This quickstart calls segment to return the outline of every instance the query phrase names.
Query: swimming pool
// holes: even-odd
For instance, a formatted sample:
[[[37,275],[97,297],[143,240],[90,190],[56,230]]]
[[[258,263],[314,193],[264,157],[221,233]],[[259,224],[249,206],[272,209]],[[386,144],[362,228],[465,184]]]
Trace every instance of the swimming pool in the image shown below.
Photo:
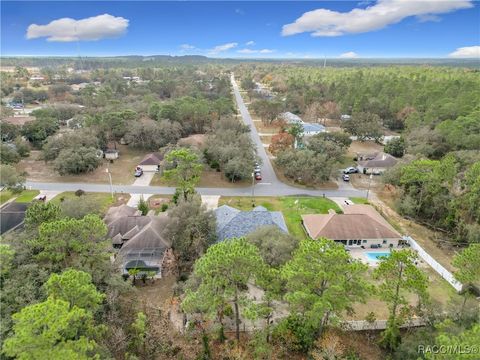
[[[384,256],[387,257],[391,254],[388,252],[367,252],[366,255],[369,260],[374,261],[380,261],[380,259],[379,258]]]

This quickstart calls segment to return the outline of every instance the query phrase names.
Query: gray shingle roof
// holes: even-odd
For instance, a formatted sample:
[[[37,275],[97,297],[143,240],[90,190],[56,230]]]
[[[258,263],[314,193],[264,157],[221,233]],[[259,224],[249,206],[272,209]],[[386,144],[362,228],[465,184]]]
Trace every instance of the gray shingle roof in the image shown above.
[[[277,211],[268,211],[266,208],[259,206],[250,211],[241,211],[227,205],[223,205],[215,210],[215,213],[217,221],[217,241],[222,241],[226,239],[245,236],[263,226],[276,226],[281,230],[288,233],[287,227],[281,212]]]

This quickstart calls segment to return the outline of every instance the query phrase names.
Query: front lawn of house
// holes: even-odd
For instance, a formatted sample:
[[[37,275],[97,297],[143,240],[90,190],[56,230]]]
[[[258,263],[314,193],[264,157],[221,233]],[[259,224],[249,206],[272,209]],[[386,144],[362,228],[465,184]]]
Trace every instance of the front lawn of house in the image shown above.
[[[6,202],[12,198],[15,198],[15,201],[21,203],[28,203],[32,201],[39,193],[39,191],[37,190],[25,190],[18,194],[13,193],[9,190],[4,190],[0,192],[0,204],[2,204]]]
[[[219,201],[219,206],[224,205],[228,205],[243,210],[250,210],[255,206],[262,206],[271,211],[281,211],[284,217],[290,233],[298,238],[305,238],[305,233],[301,221],[301,215],[306,214],[327,214],[329,209],[334,209],[337,213],[341,213],[341,210],[335,202],[327,198],[315,197],[231,197],[222,196]]]
[[[101,214],[105,214],[110,206],[117,206],[124,203],[127,203],[130,197],[130,194],[119,193],[115,193],[113,199],[110,193],[103,193],[87,192],[81,196],[91,199],[98,205],[98,209]],[[74,199],[78,198],[75,192],[63,192],[54,197],[51,201],[54,203],[59,204],[63,201],[67,199]]]

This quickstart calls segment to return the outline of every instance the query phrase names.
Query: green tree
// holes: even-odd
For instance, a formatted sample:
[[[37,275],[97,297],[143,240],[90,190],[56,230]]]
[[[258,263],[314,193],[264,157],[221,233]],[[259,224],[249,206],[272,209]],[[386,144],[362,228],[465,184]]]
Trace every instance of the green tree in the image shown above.
[[[470,328],[453,335],[450,330],[454,325],[451,320],[446,320],[438,326],[439,330],[439,334],[435,340],[436,345],[440,347],[454,349],[462,349],[463,351],[456,352],[452,351],[448,352],[435,354],[431,352],[426,354],[426,359],[445,360],[473,360],[478,359],[478,344],[480,344],[480,324],[476,323]]]
[[[60,175],[77,174],[94,171],[101,163],[101,159],[98,155],[98,149],[91,147],[82,147],[76,148],[69,148],[61,150],[54,163],[55,170],[58,171]]]
[[[188,201],[180,200],[177,205],[169,210],[167,215],[169,220],[165,227],[165,233],[168,238],[172,240],[172,248],[179,261],[179,267],[182,269],[185,265],[188,269],[199,256],[203,255],[206,250],[215,241],[215,218],[212,211],[208,211],[202,203],[199,196],[195,196]]]
[[[138,312],[134,322],[131,325],[131,334],[130,347],[134,349],[136,353],[140,356],[145,356],[145,345],[147,333],[147,319],[146,315],[142,312]]]
[[[61,216],[61,211],[60,207],[56,204],[52,202],[47,202],[35,201],[27,208],[25,216],[25,225],[26,229],[35,229],[41,225],[41,224],[59,220]]]
[[[297,144],[303,137],[304,129],[302,125],[303,124],[294,123],[296,124],[292,124],[287,130],[288,133],[293,136],[295,140],[295,144]]]
[[[462,306],[461,312],[462,314],[469,294],[469,287],[474,284],[480,282],[480,244],[471,244],[466,248],[464,249],[453,258],[452,265],[458,269],[454,274],[455,279],[460,282],[464,285],[464,293],[463,291],[464,300]]]
[[[230,239],[211,246],[203,256],[195,262],[194,275],[200,280],[197,289],[187,289],[185,298],[182,303],[182,308],[188,312],[200,311],[209,315],[217,315],[220,319],[220,325],[223,326],[222,322],[223,314],[228,303],[233,304],[236,336],[238,342],[240,338],[240,306],[251,302],[246,295],[247,285],[255,280],[263,270],[265,266],[257,248],[242,238],[237,239]]]
[[[363,141],[365,140],[372,139],[376,141],[379,141],[383,134],[382,122],[379,116],[376,114],[361,112],[352,115],[351,119],[343,122],[342,126],[346,131],[352,135],[357,136],[359,140]]]
[[[398,138],[394,138],[389,141],[384,147],[384,152],[396,157],[402,157],[405,153],[405,143],[404,139],[402,137]]]
[[[44,223],[40,224],[38,237],[30,242],[36,254],[35,258],[42,263],[56,271],[71,267],[91,273],[95,278],[101,276],[100,269],[107,261],[109,257],[107,250],[110,244],[106,238],[107,230],[106,226],[100,217],[96,215],[88,215],[81,219],[72,219],[68,218]]]
[[[298,240],[294,237],[282,231],[277,226],[264,226],[247,235],[246,240],[258,248],[265,262],[272,267],[277,267],[282,265],[290,259],[294,250],[298,244]]]
[[[352,305],[356,302],[364,302],[367,297],[373,290],[365,278],[366,272],[368,267],[357,260],[352,259],[350,255],[345,251],[344,246],[327,239],[316,240],[306,239],[301,241],[293,256],[281,269],[281,276],[286,282],[287,291],[284,297],[290,305],[291,314],[303,317],[308,325],[315,329],[315,333],[320,335],[325,326],[339,319],[344,311],[353,312]]]
[[[382,335],[381,342],[382,346],[392,351],[396,349],[400,342],[400,335],[399,328],[407,318],[411,316],[412,309],[409,305],[407,298],[408,293],[417,295],[420,306],[429,300],[427,291],[428,281],[427,277],[415,264],[417,256],[412,250],[401,250],[399,251],[391,251],[389,256],[381,260],[378,266],[374,271],[374,278],[380,280],[379,291],[380,298],[387,303],[389,310],[389,316],[386,329]]]
[[[19,162],[20,160],[20,156],[16,149],[10,145],[2,143],[0,146],[0,163],[3,164],[14,164]]]
[[[141,211],[142,215],[147,215],[149,208],[148,203],[144,200],[143,195],[140,199],[138,206],[138,210]]]
[[[97,309],[103,300],[105,295],[97,291],[96,287],[92,283],[92,279],[91,274],[73,269],[68,269],[59,274],[52,274],[45,285],[47,295],[54,299],[60,299],[69,302],[71,309],[75,306],[93,312]]]
[[[0,185],[6,187],[11,190],[15,192],[19,192],[23,190],[25,181],[26,180],[24,175],[18,173],[14,166],[1,164],[0,167]]]
[[[179,148],[169,152],[165,157],[167,163],[165,168],[169,169],[164,171],[164,177],[169,181],[175,183],[184,200],[188,200],[188,195],[195,193],[195,187],[198,183],[200,179],[200,175],[203,167],[197,154],[188,148]]]
[[[8,356],[28,360],[69,359],[100,359],[95,353],[97,345],[94,339],[99,330],[93,323],[91,312],[74,306],[73,309],[68,302],[63,300],[50,298],[43,302],[25,307],[20,312],[13,315],[14,322],[13,335],[5,340],[2,351]]]
[[[318,154],[311,150],[290,149],[279,153],[275,161],[278,166],[282,169],[286,177],[303,184],[322,183],[328,181],[333,169],[333,164],[326,154]]]
[[[0,243],[0,278],[2,278],[7,275],[10,272],[15,253],[14,249],[11,248],[10,245]]]

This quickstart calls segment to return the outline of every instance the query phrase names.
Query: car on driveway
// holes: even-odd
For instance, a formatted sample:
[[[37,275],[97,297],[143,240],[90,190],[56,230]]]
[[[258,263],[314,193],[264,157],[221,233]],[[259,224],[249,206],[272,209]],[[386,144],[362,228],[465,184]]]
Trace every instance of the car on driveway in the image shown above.
[[[343,180],[343,181],[347,182],[351,179],[350,178],[348,174],[343,174],[342,178]]]
[[[143,174],[143,170],[140,168],[136,168],[135,171],[134,176],[137,177],[141,177]]]
[[[358,173],[358,169],[354,167],[349,167],[343,170],[344,175],[345,174]]]

